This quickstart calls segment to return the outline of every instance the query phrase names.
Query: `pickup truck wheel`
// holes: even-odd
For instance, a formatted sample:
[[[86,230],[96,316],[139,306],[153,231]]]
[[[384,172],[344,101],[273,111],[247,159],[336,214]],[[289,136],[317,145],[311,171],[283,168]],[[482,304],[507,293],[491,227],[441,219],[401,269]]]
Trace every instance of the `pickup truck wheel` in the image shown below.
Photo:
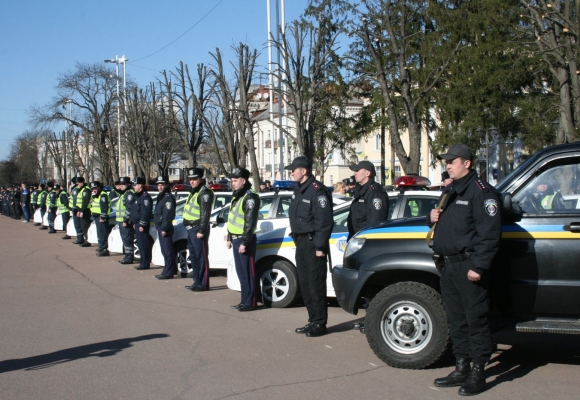
[[[177,257],[177,271],[179,275],[183,278],[193,278],[193,271],[189,263],[187,251],[187,244],[183,241],[175,246],[175,250]]]
[[[263,304],[268,307],[279,308],[289,307],[296,301],[299,296],[298,283],[296,268],[288,262],[283,260],[274,260],[266,263],[260,270],[259,277]]]
[[[416,282],[401,282],[387,287],[376,295],[367,310],[365,321],[365,333],[370,346],[376,355],[387,364],[395,368],[416,369],[428,367],[438,360],[446,350],[449,342],[449,333],[445,312],[440,294],[430,287]]]

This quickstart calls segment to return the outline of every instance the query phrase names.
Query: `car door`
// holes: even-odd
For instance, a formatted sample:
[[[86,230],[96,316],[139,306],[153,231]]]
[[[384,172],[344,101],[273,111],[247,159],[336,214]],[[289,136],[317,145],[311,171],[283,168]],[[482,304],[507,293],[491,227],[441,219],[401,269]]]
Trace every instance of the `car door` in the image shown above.
[[[580,210],[568,203],[555,200],[547,201],[539,196],[538,189],[547,182],[551,189],[550,195],[556,198],[576,193],[577,189],[576,177],[579,176],[580,156],[572,156],[564,157],[555,155],[546,159],[540,168],[530,175],[518,182],[518,186],[511,189],[514,203],[523,210],[521,217],[508,217],[502,228],[502,242],[492,270],[493,285],[493,299],[504,314],[522,317],[577,315],[580,304],[580,269],[577,264],[580,257]]]
[[[210,268],[217,269],[227,269],[227,266],[233,255],[233,251],[231,249],[227,249],[227,223],[230,207],[227,206],[213,213],[210,218],[211,227],[210,232],[210,236],[208,241],[209,253]]]

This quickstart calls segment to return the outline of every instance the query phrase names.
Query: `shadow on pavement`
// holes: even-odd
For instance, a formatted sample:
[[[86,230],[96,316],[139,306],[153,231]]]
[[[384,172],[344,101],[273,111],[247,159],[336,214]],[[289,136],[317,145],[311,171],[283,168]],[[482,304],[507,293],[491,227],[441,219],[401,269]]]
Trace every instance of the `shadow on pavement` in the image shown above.
[[[151,334],[137,337],[121,339],[91,344],[71,348],[57,351],[52,353],[19,359],[15,359],[0,361],[0,373],[21,370],[34,370],[46,368],[63,363],[80,359],[91,357],[107,357],[115,355],[125,349],[132,347],[134,342],[170,337],[168,334]]]

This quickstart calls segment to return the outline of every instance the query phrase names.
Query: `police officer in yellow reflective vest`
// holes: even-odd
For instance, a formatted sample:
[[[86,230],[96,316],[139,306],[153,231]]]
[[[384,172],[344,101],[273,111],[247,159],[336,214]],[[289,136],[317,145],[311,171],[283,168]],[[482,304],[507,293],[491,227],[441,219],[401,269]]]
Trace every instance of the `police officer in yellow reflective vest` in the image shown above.
[[[131,179],[128,177],[122,177],[119,181],[119,191],[120,195],[117,202],[116,221],[119,227],[120,234],[123,244],[125,257],[118,262],[121,264],[132,264],[134,260],[134,246],[135,234],[134,225],[128,221],[130,221],[129,209],[134,199],[135,193],[131,186]]]
[[[71,215],[76,234],[81,231],[79,221],[77,215],[76,202],[79,189],[77,185],[77,177],[73,177],[70,182],[69,195],[69,207],[71,211]],[[69,230],[65,229],[65,236],[62,237],[62,239],[69,239],[72,237],[68,235],[68,231]]]
[[[41,190],[37,198],[37,206],[40,210],[41,221],[43,220],[45,212],[46,212],[46,200],[48,193],[46,190],[46,186],[44,183],[40,185],[40,190]],[[42,225],[42,221],[41,223],[36,223],[34,224],[35,226],[40,225],[41,227],[38,229],[48,229]]]
[[[91,221],[90,222],[91,214],[90,210],[91,196],[91,191],[85,183],[85,179],[82,177],[77,177],[77,184],[78,190],[75,205],[77,211],[76,214],[78,218],[78,228],[75,223],[75,228],[77,232],[77,240],[72,244],[77,244],[81,247],[91,247],[91,244],[87,240],[87,236]]]
[[[111,202],[109,196],[103,189],[103,185],[98,181],[91,182],[92,199],[90,211],[96,227],[98,239],[98,248],[96,253],[98,257],[107,256],[109,255],[108,247],[109,225],[109,215],[111,211]]]
[[[191,187],[190,193],[186,201],[183,216],[183,225],[187,228],[189,259],[193,274],[193,284],[185,288],[194,291],[202,291],[210,289],[209,280],[209,274],[208,243],[210,232],[210,225],[209,221],[214,201],[214,192],[205,186],[205,180],[203,179],[204,171],[202,168],[193,168],[188,170],[188,177]]]
[[[34,221],[34,215],[36,211],[38,208],[38,203],[37,205],[39,195],[41,191],[39,187],[38,187],[32,192],[31,201],[30,203],[32,208],[31,213],[33,221]],[[36,222],[35,224],[34,222],[34,226],[37,226]]]
[[[63,229],[66,233],[68,223],[70,219],[69,197],[67,192],[59,185],[55,185],[55,189],[57,192],[57,207],[62,217],[63,225]]]
[[[56,217],[57,207],[57,200],[58,196],[55,188],[55,184],[52,182],[47,182],[47,186],[49,190],[47,198],[46,197],[47,213],[48,213],[47,217],[49,228],[49,232],[47,233],[53,234],[57,232],[54,228],[54,222]]]
[[[257,304],[256,299],[256,274],[254,261],[256,250],[256,229],[260,206],[260,198],[249,181],[250,172],[243,168],[237,168],[231,174],[231,185],[234,190],[227,225],[228,235],[227,248],[233,248],[236,271],[241,285],[241,302],[231,308],[244,312],[254,310]]]

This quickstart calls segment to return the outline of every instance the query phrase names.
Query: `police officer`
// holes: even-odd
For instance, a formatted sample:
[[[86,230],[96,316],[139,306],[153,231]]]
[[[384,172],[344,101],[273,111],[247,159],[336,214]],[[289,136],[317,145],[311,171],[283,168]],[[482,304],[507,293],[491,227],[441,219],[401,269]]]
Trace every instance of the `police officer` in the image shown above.
[[[66,237],[67,226],[70,219],[70,211],[69,202],[70,202],[68,194],[60,185],[56,185],[55,189],[57,190],[57,207],[60,212],[63,223],[63,229],[65,232]],[[70,236],[67,237],[70,239]]]
[[[111,203],[108,194],[103,189],[103,184],[99,181],[92,181],[91,186],[92,198],[90,210],[94,222],[96,227],[98,239],[98,247],[96,253],[98,257],[108,256],[110,254],[108,250],[109,222],[109,215],[111,211]]]
[[[41,223],[37,223],[33,224],[36,226],[39,225],[42,227],[38,228],[42,230],[44,229],[48,229],[42,225],[42,220],[44,219],[44,215],[46,211],[46,200],[48,193],[46,190],[46,185],[41,183],[40,188],[40,193],[38,194],[37,201],[37,209],[40,209],[40,215]]]
[[[353,195],[353,191],[356,185],[355,177],[353,176],[341,180],[344,184],[346,189],[346,196],[348,197],[352,197]]]
[[[91,222],[91,213],[90,209],[91,205],[91,189],[87,186],[83,177],[77,177],[77,184],[78,190],[75,205],[77,210],[78,224],[78,228],[75,224],[75,229],[77,232],[77,240],[72,244],[77,244],[81,247],[91,247],[91,244],[88,242],[87,237],[88,232]]]
[[[56,186],[60,187],[60,185],[56,185],[52,182],[48,182],[47,185],[49,191],[46,202],[47,202],[47,211],[48,213],[47,218],[49,226],[49,234],[53,234],[57,232],[54,228],[54,224],[56,216],[58,195],[56,190]]]
[[[493,345],[487,318],[489,310],[488,290],[491,264],[498,250],[501,234],[500,201],[493,187],[479,179],[472,167],[473,154],[466,145],[452,145],[446,154],[439,155],[438,159],[445,160],[447,169],[453,182],[444,189],[445,200],[442,209],[433,209],[427,217],[427,222],[432,226],[435,222],[433,249],[438,267],[442,269],[440,282],[441,292],[449,326],[453,352],[456,358],[456,369],[448,377],[436,379],[434,383],[437,387],[461,386],[459,395],[475,395],[483,391],[485,384],[484,369],[491,356]]]
[[[38,207],[37,203],[38,199],[38,194],[39,196],[40,191],[39,187],[36,184],[31,186],[31,188],[32,192],[30,201],[31,211],[30,216],[31,214],[31,218],[34,222],[34,215]],[[36,223],[33,224],[36,226]]]
[[[389,207],[388,200],[388,196],[384,189],[374,179],[376,173],[374,165],[368,161],[362,161],[357,165],[349,167],[355,172],[354,178],[357,184],[354,189],[353,194],[353,200],[350,206],[350,211],[348,217],[349,239],[356,233],[365,228],[379,223],[388,219],[388,211]]]
[[[186,201],[183,213],[183,225],[187,228],[189,259],[193,272],[193,284],[185,288],[194,291],[202,291],[210,289],[209,280],[209,274],[208,243],[210,232],[210,226],[209,221],[214,201],[214,192],[205,186],[204,173],[204,169],[200,168],[193,168],[188,170],[188,177],[191,187],[190,193]]]
[[[243,312],[252,311],[257,307],[256,292],[256,274],[254,262],[257,242],[255,233],[257,225],[261,199],[248,180],[251,172],[244,168],[237,168],[230,174],[233,193],[227,225],[228,234],[227,239],[227,249],[233,248],[235,267],[241,286],[241,302],[237,305],[230,307]]]
[[[328,316],[326,300],[327,258],[329,251],[329,240],[334,223],[332,216],[332,197],[327,188],[312,175],[310,161],[305,157],[301,156],[295,158],[291,164],[284,169],[291,170],[291,177],[298,184],[294,191],[289,209],[289,215],[292,237],[296,245],[296,253],[295,258],[300,289],[309,317],[307,326],[296,329],[296,333],[304,333],[309,337],[318,337],[327,333],[326,327]]]
[[[119,227],[120,235],[123,243],[124,251],[124,258],[118,262],[121,264],[133,264],[134,260],[134,249],[135,231],[132,223],[130,223],[130,208],[134,199],[135,193],[131,186],[131,181],[129,177],[122,177],[119,181],[119,186],[120,194],[117,202],[116,221]]]
[[[146,181],[144,177],[136,177],[133,181],[135,194],[131,206],[128,210],[130,218],[127,222],[134,225],[137,244],[141,257],[140,265],[134,269],[141,270],[149,269],[152,256],[153,239],[149,233],[150,227],[150,222],[153,215],[152,209],[153,205],[153,201],[146,189]]]
[[[78,209],[76,205],[80,188],[78,184],[78,177],[73,177],[71,180],[71,186],[69,200],[69,207],[71,208],[73,223],[76,232],[77,240],[72,244],[79,244],[83,242],[77,238],[82,237],[82,229],[80,223],[80,219],[78,216]],[[68,239],[71,237],[66,234],[62,239]]]
[[[171,193],[171,186],[167,176],[159,176],[156,182],[159,192],[154,213],[154,221],[158,234],[158,238],[165,264],[162,274],[156,275],[156,278],[161,280],[172,279],[177,272],[176,263],[176,256],[173,243],[173,221],[175,217],[175,199]]]

